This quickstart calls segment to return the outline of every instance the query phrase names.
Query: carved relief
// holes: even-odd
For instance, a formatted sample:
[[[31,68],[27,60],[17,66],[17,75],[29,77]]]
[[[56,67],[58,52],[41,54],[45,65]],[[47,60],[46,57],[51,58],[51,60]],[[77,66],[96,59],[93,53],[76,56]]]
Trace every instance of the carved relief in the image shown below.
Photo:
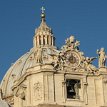
[[[35,53],[33,53],[29,58],[29,60],[34,60],[34,57]]]
[[[67,38],[66,43],[61,49],[59,53],[60,54],[56,54],[55,58],[52,63],[55,70],[66,70],[70,72],[71,71],[79,72],[81,68],[82,69],[86,69],[83,71],[87,71],[89,73],[94,73],[92,74],[97,73],[95,72],[99,70],[91,63],[97,58],[93,57],[89,58],[90,57],[85,57],[83,51],[82,53],[79,49],[80,42],[75,39],[74,36],[69,37],[71,38]]]
[[[80,42],[76,40],[75,40],[74,36],[70,36],[70,38],[67,38],[65,42],[67,43],[65,44],[73,50],[74,49],[80,50],[79,49],[79,47],[78,47],[80,44]]]
[[[90,72],[90,73],[94,73],[98,70],[97,69],[93,64],[92,66],[92,61],[96,59],[95,57],[90,57],[92,58],[86,57],[84,61],[85,66],[86,70]]]
[[[47,62],[49,60],[49,56],[47,51],[48,50],[44,48],[42,53],[43,63]]]
[[[64,68],[69,67],[72,68],[70,69],[75,68],[79,66],[82,58],[83,56],[83,52],[81,52],[79,51],[79,47],[78,47],[80,43],[79,41],[75,40],[74,36],[69,37],[71,38],[67,38],[66,43],[67,44],[62,47],[60,52],[58,52],[60,53],[56,55],[56,60],[54,60],[52,64],[53,64],[55,70],[56,69],[59,70],[57,69],[64,70]]]
[[[105,79],[107,78],[103,79],[103,83],[107,84],[107,79]]]
[[[35,50],[34,54],[34,58],[36,63],[47,64],[47,63],[50,64],[52,63],[57,53],[57,52],[52,49],[48,48],[39,48]]]
[[[103,76],[103,83],[107,84],[107,76]]]
[[[34,85],[34,99],[37,100],[41,100],[42,98],[42,84],[40,82],[36,82]]]
[[[6,100],[12,107],[14,104],[14,96],[11,96],[7,98]]]
[[[36,50],[34,54],[34,56],[37,64],[38,63],[47,64],[51,64],[53,67],[53,69],[58,70],[63,70],[79,72],[81,68],[82,69],[85,69],[84,72],[87,71],[87,73],[91,73],[95,74],[98,70],[92,63],[96,58],[92,57],[91,58],[87,57],[84,56],[84,53],[79,50],[79,48],[80,42],[73,37],[75,36],[70,36],[70,37],[66,39],[66,42],[64,46],[63,45],[60,51],[59,51],[55,49],[47,48],[43,48],[41,47],[36,49]],[[104,48],[101,48],[101,51],[97,50],[97,52],[99,56],[99,67],[105,67],[106,59],[106,57],[105,53]]]
[[[21,84],[21,85],[17,87],[14,91],[14,94],[17,98],[18,96],[21,100],[25,100],[26,98],[26,90],[27,86],[25,84]]]

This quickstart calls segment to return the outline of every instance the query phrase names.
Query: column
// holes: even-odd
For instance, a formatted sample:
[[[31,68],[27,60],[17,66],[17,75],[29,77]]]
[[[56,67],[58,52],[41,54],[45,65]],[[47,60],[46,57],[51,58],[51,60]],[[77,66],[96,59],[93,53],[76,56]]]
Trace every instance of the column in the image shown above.
[[[37,41],[37,46],[39,46],[39,36],[37,36],[37,40],[36,43]]]
[[[47,45],[47,35],[45,35],[44,39],[45,37],[45,45]]]
[[[43,45],[43,35],[41,35],[41,45]]]
[[[37,37],[34,37],[33,41],[35,48],[37,45]]]
[[[47,43],[49,46],[49,36],[47,34]]]
[[[51,45],[51,36],[49,36],[49,45]]]

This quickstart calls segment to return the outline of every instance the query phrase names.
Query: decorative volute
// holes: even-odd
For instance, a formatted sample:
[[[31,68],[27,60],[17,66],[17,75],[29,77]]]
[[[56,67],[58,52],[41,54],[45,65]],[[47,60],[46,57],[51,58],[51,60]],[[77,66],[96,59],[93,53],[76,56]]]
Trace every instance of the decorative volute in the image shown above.
[[[42,8],[41,19],[41,23],[39,27],[35,30],[34,43],[34,47],[38,47],[51,46],[55,46],[55,37],[53,36],[52,29],[51,28],[47,26],[45,18],[45,14],[44,10],[45,10],[43,6]]]

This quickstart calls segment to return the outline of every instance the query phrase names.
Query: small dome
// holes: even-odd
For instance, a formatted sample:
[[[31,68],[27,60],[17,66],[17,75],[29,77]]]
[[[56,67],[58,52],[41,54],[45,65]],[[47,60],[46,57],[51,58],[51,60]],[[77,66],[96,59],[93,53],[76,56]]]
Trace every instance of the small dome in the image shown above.
[[[55,36],[54,38],[52,30],[46,23],[45,16],[46,16],[44,12],[44,10],[41,15],[41,21],[40,25],[35,31],[34,41],[34,45],[35,47],[48,46],[55,46]]]
[[[46,23],[45,19],[43,20],[42,18],[42,21],[39,27],[35,30],[35,34],[37,34],[41,32],[47,32],[51,34],[52,34],[52,30]]]
[[[45,47],[41,48],[42,52],[41,50],[43,60],[42,61],[42,62],[38,62],[36,61],[36,57],[38,50],[39,49],[33,48],[28,52],[25,54],[20,58],[13,64],[12,65],[7,72],[4,77],[1,83],[1,87],[4,98],[5,97],[13,95],[12,89],[11,89],[14,83],[14,81],[18,79],[25,74],[27,69],[33,67],[37,66],[38,64],[39,63],[46,64],[44,63],[49,63],[49,62],[51,55],[50,57],[48,56],[48,59],[45,60],[46,56],[52,54],[58,52],[55,48],[50,48]]]

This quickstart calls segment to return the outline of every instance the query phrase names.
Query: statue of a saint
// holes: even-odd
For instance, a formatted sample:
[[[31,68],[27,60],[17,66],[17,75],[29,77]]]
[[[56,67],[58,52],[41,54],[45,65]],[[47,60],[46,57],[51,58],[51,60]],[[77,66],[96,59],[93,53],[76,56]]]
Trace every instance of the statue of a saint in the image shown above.
[[[69,39],[70,41],[70,43],[74,43],[75,41],[75,37],[71,35]]]
[[[77,41],[74,36],[71,35],[70,37],[66,39],[66,44],[69,48],[70,46],[71,51],[72,50],[76,49],[79,50],[79,47],[78,46],[80,45],[80,41]]]
[[[40,47],[37,51],[36,57],[36,61],[37,63],[41,63],[42,61],[42,49]]]
[[[101,50],[97,50],[97,52],[99,60],[99,68],[104,67],[105,67],[106,61],[106,54],[104,48],[99,49]]]

